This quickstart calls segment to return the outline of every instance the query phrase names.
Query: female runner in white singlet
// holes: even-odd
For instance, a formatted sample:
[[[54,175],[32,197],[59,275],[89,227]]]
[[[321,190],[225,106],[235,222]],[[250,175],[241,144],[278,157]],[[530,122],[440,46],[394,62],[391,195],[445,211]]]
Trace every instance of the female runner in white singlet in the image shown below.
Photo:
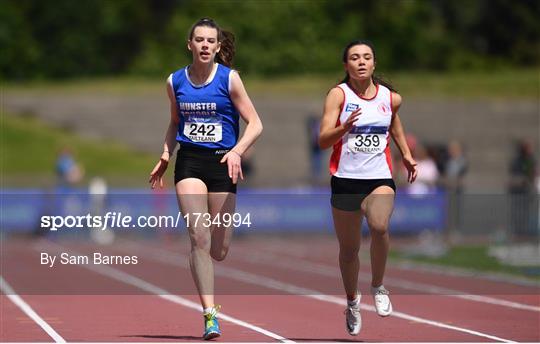
[[[389,141],[391,136],[400,150],[405,166],[408,171],[408,181],[412,183],[415,179],[417,174],[416,164],[406,143],[404,130],[397,112],[401,104],[401,96],[388,84],[374,76],[376,61],[374,48],[368,41],[353,41],[344,49],[343,61],[346,72],[346,78],[328,93],[325,103],[323,117],[321,123],[319,143],[322,149],[333,147],[330,164],[332,196],[331,201],[335,229],[340,246],[339,263],[348,303],[345,313],[347,330],[352,335],[357,335],[361,328],[360,305],[360,295],[358,291],[359,254],[362,221],[365,216],[371,233],[371,258],[372,280],[371,284],[377,313],[383,317],[391,314],[392,307],[387,290],[382,286],[389,246],[388,224],[394,206],[395,186],[392,175]]]

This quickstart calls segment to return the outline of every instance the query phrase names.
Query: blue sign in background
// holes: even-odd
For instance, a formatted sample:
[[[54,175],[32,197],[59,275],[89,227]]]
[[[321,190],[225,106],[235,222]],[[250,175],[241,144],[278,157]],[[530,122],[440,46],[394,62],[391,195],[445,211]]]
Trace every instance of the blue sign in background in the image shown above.
[[[59,193],[46,192],[42,190],[29,190],[11,189],[2,191],[1,200],[0,226],[3,232],[21,231],[25,232],[46,231],[47,229],[40,228],[41,216],[73,216],[91,214],[103,216],[106,212],[115,212],[134,217],[168,215],[176,217],[178,212],[176,195],[169,193],[152,193],[146,190],[126,189],[113,189],[106,195],[91,195],[80,190],[63,191]],[[244,218],[248,213],[251,224],[249,228],[245,225],[238,230],[247,232],[282,233],[332,233],[333,229],[329,190],[321,189],[310,189],[299,192],[292,190],[272,189],[274,190],[244,190],[238,194],[236,211]],[[395,201],[395,206],[390,225],[390,229],[393,234],[404,234],[420,232],[424,230],[441,231],[445,228],[447,220],[447,202],[445,192],[440,192],[424,195],[410,195],[398,191]],[[180,229],[186,228],[182,220]],[[140,230],[145,228],[124,229],[127,230]],[[113,230],[125,230],[117,228]]]

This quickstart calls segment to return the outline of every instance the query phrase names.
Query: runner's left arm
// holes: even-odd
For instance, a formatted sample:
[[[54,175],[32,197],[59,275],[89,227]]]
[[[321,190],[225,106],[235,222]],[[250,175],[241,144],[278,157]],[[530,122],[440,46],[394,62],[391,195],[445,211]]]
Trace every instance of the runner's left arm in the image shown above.
[[[230,96],[233,103],[243,119],[246,123],[244,133],[235,146],[223,158],[220,162],[227,162],[229,175],[235,185],[239,177],[243,180],[243,175],[241,167],[241,157],[260,135],[263,129],[262,123],[256,110],[252,102],[247,93],[238,73],[234,71],[231,74],[231,85]]]
[[[402,97],[398,94],[393,92],[391,95],[392,99],[392,111],[393,115],[392,122],[390,129],[390,133],[400,152],[402,156],[403,162],[408,172],[408,182],[411,183],[416,179],[418,171],[417,170],[417,164],[413,157],[409,148],[407,144],[405,132],[399,116],[398,111],[400,107],[402,102]]]
[[[255,142],[262,132],[263,128],[262,123],[256,110],[244,87],[242,80],[235,70],[231,75],[231,92],[230,90],[231,99],[243,119],[246,123],[246,127],[243,135],[233,149],[235,151],[241,155]]]

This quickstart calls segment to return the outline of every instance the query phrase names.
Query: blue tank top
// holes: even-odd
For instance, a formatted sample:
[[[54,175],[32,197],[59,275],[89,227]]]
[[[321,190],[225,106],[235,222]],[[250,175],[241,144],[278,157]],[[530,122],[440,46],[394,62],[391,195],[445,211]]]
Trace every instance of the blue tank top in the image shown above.
[[[172,74],[172,85],[176,100],[178,114],[180,119],[176,139],[181,145],[213,149],[231,149],[236,144],[239,133],[239,115],[229,95],[230,74],[231,69],[219,63],[213,78],[207,83],[200,85],[193,84],[188,75],[188,66],[178,70]]]

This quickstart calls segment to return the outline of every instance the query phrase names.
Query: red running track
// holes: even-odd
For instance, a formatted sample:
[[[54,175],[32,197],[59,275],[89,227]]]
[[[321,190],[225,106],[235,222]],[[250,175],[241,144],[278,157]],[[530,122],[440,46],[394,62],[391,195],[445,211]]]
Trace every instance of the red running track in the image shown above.
[[[386,285],[391,290],[395,313],[389,318],[380,318],[372,310],[372,296],[367,295],[369,271],[363,261],[360,288],[363,292],[363,328],[359,337],[351,337],[345,332],[340,279],[337,268],[335,239],[330,237],[310,240],[246,239],[236,240],[226,261],[215,264],[216,280],[216,302],[222,305],[223,315],[232,317],[221,320],[224,335],[217,341],[231,342],[318,341],[449,342],[507,341],[540,342],[540,301],[538,285],[524,285],[475,277],[446,274],[389,266]],[[182,241],[167,242],[143,240],[118,241],[112,246],[99,246],[77,242],[60,242],[11,240],[2,244],[2,277],[31,309],[65,341],[158,342],[200,341],[202,317],[187,263],[189,244],[186,238]],[[1,297],[0,342],[50,342],[54,339],[6,295],[5,290]],[[135,265],[57,265],[52,268],[40,264],[40,252],[56,253],[61,252],[84,255],[100,252],[113,255],[137,255],[139,263]],[[462,297],[482,289],[488,300],[472,300]],[[450,289],[452,293],[433,294],[422,290],[427,286]],[[510,304],[497,304],[492,301],[506,301]]]

